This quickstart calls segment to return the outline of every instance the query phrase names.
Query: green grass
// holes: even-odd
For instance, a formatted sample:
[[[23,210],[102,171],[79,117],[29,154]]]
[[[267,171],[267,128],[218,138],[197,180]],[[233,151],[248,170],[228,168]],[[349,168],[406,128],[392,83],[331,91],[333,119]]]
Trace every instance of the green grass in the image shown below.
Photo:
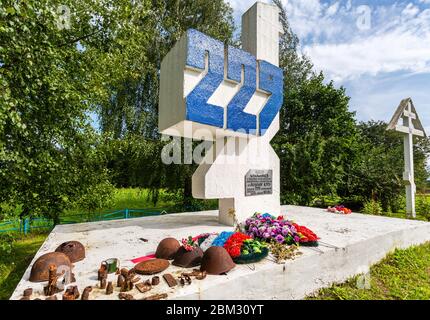
[[[322,289],[315,295],[307,299],[328,300],[430,300],[430,243],[403,250],[395,250],[379,263],[371,267],[370,274],[370,289],[361,289],[357,287],[357,282],[360,276],[354,277],[342,284],[333,285],[331,288]]]
[[[14,290],[34,256],[46,238],[48,234],[34,234],[16,241],[12,246],[12,250],[10,253],[0,252],[0,300],[9,299]]]
[[[155,204],[151,201],[150,192],[148,189],[131,188],[119,188],[114,190],[113,198],[110,205],[103,208],[97,211],[98,212],[121,210],[128,208],[129,209],[142,209],[153,208],[155,209],[172,207],[178,201],[175,195],[167,192],[163,190],[160,190],[159,200]],[[81,214],[86,210],[79,208],[74,208],[65,211],[64,215],[68,215]]]

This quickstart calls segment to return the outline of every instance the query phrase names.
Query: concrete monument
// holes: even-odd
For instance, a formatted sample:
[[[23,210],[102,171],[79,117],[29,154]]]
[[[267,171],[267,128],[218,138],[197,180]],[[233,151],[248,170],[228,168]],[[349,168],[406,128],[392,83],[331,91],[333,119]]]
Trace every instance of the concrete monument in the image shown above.
[[[415,198],[416,188],[414,180],[414,171],[413,148],[413,136],[425,137],[426,135],[411,98],[407,98],[402,100],[388,125],[387,130],[394,130],[404,134],[404,158],[405,170],[403,174],[403,179],[406,185],[406,210],[407,214],[415,218],[416,217],[415,206]]]
[[[281,31],[278,8],[273,5],[257,2],[242,16],[242,49],[227,45],[196,30],[188,30],[162,61],[161,70],[159,112],[159,129],[163,134],[213,142],[192,178],[192,189],[194,198],[209,199],[219,199],[219,221],[224,224],[234,225],[233,213],[234,211],[238,221],[242,221],[257,211],[270,213],[276,215],[280,213],[280,202],[279,159],[270,145],[271,140],[279,129],[279,113],[283,100],[283,74],[279,66],[279,35]]]

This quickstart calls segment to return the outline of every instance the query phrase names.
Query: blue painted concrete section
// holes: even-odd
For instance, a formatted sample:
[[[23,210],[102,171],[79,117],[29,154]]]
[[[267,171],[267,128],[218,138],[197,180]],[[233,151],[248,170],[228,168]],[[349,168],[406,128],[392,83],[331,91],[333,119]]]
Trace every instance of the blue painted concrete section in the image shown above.
[[[207,74],[186,98],[186,119],[192,121],[213,126],[222,128],[224,120],[224,111],[222,107],[213,105],[207,102],[211,96],[221,83],[224,77],[224,45],[223,43],[195,30],[191,29],[187,31],[188,42],[187,47],[187,59],[186,64],[191,67],[205,69],[205,57],[208,52],[209,65]]]
[[[205,69],[205,58],[208,54],[208,70],[207,74],[186,98],[186,120],[221,128],[224,126],[224,111],[222,107],[210,104],[208,100],[224,80],[224,44],[194,29],[189,29],[187,33],[187,66],[203,70]],[[242,83],[242,68],[244,75],[243,83],[240,89],[227,106],[227,120],[226,129],[255,135],[257,130],[257,119],[255,115],[244,112],[244,109],[256,91],[257,77],[256,71],[257,63],[256,58],[248,52],[228,45],[227,56],[227,78],[238,83]],[[270,98],[259,115],[260,125],[259,135],[263,135],[270,126],[283,104],[283,74],[280,68],[265,61],[259,61],[259,88],[270,93]]]
[[[280,109],[282,105],[283,101],[283,74],[282,70],[278,67],[265,61],[259,61],[259,88],[266,91],[270,92],[271,96],[263,109],[260,113],[260,135],[264,135],[265,132],[269,127],[273,121]]]
[[[231,46],[228,46],[228,55],[227,78],[240,83],[242,80],[242,67],[244,70],[244,79],[243,84],[238,92],[231,101],[227,107],[227,129],[235,131],[241,130],[247,133],[254,132],[256,131],[257,121],[256,116],[243,111],[247,104],[250,100],[256,90],[256,58],[249,53]]]

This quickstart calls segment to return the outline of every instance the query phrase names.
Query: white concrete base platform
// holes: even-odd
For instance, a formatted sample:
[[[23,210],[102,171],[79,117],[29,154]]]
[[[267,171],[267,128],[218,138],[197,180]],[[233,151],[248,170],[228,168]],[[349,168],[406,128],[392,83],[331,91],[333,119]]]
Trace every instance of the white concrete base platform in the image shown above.
[[[304,247],[300,248],[302,255],[281,265],[274,263],[271,257],[253,265],[238,265],[226,275],[210,276],[200,281],[194,280],[192,284],[184,287],[169,288],[163,279],[149,292],[142,294],[135,289],[131,292],[137,300],[156,293],[168,293],[168,299],[301,299],[321,288],[336,282],[342,282],[354,275],[367,272],[370,266],[383,258],[388,253],[396,248],[404,248],[430,241],[430,223],[360,214],[342,215],[333,214],[321,209],[291,206],[284,206],[282,210],[286,218],[308,227],[317,233],[323,242],[332,246],[319,246],[319,250]],[[122,267],[132,268],[134,264],[130,260],[154,252],[159,241],[169,236],[179,239],[192,235],[208,232],[231,230],[231,228],[218,224],[218,211],[185,213],[125,220],[57,226],[51,233],[36,255],[10,299],[20,299],[24,289],[31,287],[34,292],[32,298],[42,297],[43,286],[47,283],[32,283],[28,281],[32,264],[40,255],[54,250],[62,242],[73,240],[81,241],[86,247],[86,259],[75,264],[74,271],[80,293],[87,285],[94,287],[89,299],[118,299],[119,288],[115,288],[114,294],[107,296],[103,290],[98,289],[97,272],[101,262],[105,259],[115,257],[120,259]],[[165,272],[176,274],[186,270],[171,266]],[[108,280],[116,282],[116,276],[111,274]],[[143,242],[138,238],[147,238],[149,242]],[[151,277],[142,275],[143,281]]]

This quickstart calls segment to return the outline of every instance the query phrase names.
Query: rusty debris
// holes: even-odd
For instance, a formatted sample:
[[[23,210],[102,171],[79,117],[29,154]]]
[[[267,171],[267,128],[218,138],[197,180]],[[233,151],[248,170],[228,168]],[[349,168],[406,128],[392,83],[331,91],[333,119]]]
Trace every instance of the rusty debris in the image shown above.
[[[122,286],[125,281],[125,277],[123,275],[119,274],[117,280],[117,287],[122,287]]]
[[[181,285],[181,286],[185,286],[185,284],[186,284],[190,285],[192,282],[191,277],[187,274],[184,273],[180,276],[179,281]]]
[[[39,257],[35,262],[32,267],[29,280],[32,282],[39,282],[48,281],[49,275],[49,265],[55,265],[57,269],[60,265],[67,268],[72,269],[72,265],[68,256],[63,253],[55,252],[50,252]]]
[[[124,276],[125,277],[129,274],[129,270],[127,268],[123,268],[120,270],[120,274]]]
[[[138,239],[144,242],[148,242],[148,239],[144,238],[140,238]]]
[[[159,276],[154,276],[151,281],[151,285],[155,286],[159,284],[160,283],[160,279]]]
[[[153,260],[149,260],[141,262],[134,267],[136,273],[146,275],[150,275],[162,272],[163,271],[168,268],[170,264],[168,260],[164,259],[151,259]]]
[[[81,300],[89,300],[89,295],[93,288],[91,287],[93,286],[87,286],[84,290],[82,294]]]
[[[33,294],[33,290],[32,288],[28,288],[23,291],[23,296],[25,297],[29,297]]]
[[[19,299],[21,300],[30,300],[30,296],[24,296]]]
[[[165,293],[161,293],[163,294],[156,294],[143,298],[143,300],[156,300],[165,299],[169,296]]]
[[[125,276],[122,274],[118,276],[118,285],[120,282],[120,291],[122,292],[126,292],[132,290],[134,286],[133,279],[135,276],[135,274],[133,270],[130,270]],[[122,277],[121,279],[119,278]]]
[[[46,300],[58,300],[56,295],[52,295],[54,296],[50,296],[46,298],[44,299]]]
[[[98,281],[101,281],[103,277],[107,276],[108,271],[107,268],[106,264],[104,264],[102,263],[98,271]]]
[[[106,289],[108,273],[108,269],[106,265],[102,263],[98,271],[98,279],[100,282],[100,289]]]
[[[136,283],[136,288],[140,291],[138,292],[144,293],[149,291],[153,288],[152,287],[149,283],[149,285],[146,283],[138,283],[137,285]]]
[[[134,299],[133,295],[122,292],[120,293],[119,293],[118,297],[120,298],[118,299],[125,300],[135,300],[135,297]]]
[[[100,289],[106,289],[107,283],[107,276],[106,278],[102,278],[100,281]]]
[[[169,287],[173,287],[177,285],[177,280],[170,274],[164,274],[163,277],[169,286]]]
[[[48,284],[44,289],[44,294],[47,296],[51,296],[57,293],[62,291],[62,289],[57,286],[58,275],[57,274],[57,267],[55,264],[51,264],[48,269]]]
[[[135,283],[139,282],[141,278],[137,276],[133,277],[131,281],[134,283]]]
[[[106,295],[109,295],[113,293],[113,285],[111,281],[109,281],[107,285],[106,291]]]
[[[77,300],[80,296],[80,294],[77,286],[72,286],[68,287],[63,295],[63,300]]]
[[[181,246],[178,240],[174,238],[164,238],[158,245],[155,254],[156,258],[169,260],[173,260],[175,257],[177,252]]]
[[[77,241],[70,241],[62,243],[60,246],[59,245],[55,251],[55,252],[59,252],[63,253],[68,256],[70,260],[72,263],[80,261],[84,259],[85,257],[85,248],[82,243],[81,243]]]
[[[185,276],[194,277],[198,280],[202,280],[207,277],[207,272],[205,271],[201,271],[197,269],[195,269],[190,273],[183,273],[180,275]]]
[[[115,274],[115,275],[119,275],[120,274],[120,270],[121,269],[117,268]]]

